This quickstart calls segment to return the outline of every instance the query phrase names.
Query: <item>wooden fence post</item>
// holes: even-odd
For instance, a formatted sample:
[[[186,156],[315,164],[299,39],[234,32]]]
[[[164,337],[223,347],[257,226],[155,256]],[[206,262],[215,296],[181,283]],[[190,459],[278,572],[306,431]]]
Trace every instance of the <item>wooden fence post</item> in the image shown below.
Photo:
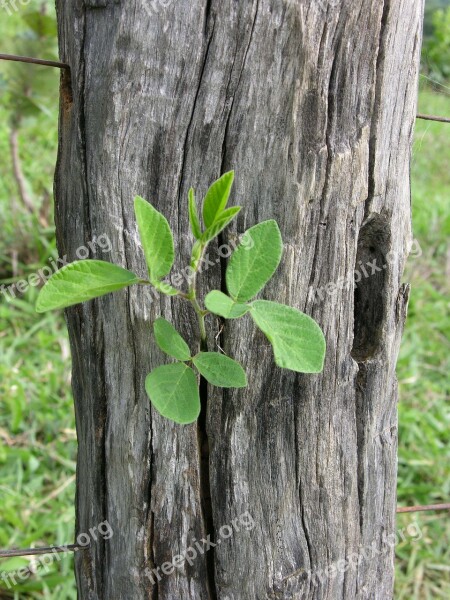
[[[63,84],[60,123],[60,143],[56,182],[56,215],[59,250],[74,260],[77,248],[103,234],[112,241],[111,261],[145,275],[133,212],[133,196],[140,193],[165,214],[177,236],[178,268],[186,261],[188,244],[187,189],[192,185],[202,192],[222,171],[236,169],[234,196],[244,208],[237,221],[237,233],[268,217],[278,220],[285,243],[284,261],[264,297],[297,306],[319,320],[328,341],[326,365],[322,375],[302,376],[275,368],[269,343],[246,318],[225,325],[219,343],[246,366],[251,386],[244,391],[208,390],[209,411],[205,424],[177,427],[152,411],[143,386],[147,372],[162,361],[151,336],[150,320],[163,313],[187,336],[192,336],[196,321],[189,308],[164,298],[155,300],[142,288],[121,292],[66,311],[73,357],[73,377],[79,445],[77,485],[77,532],[83,532],[107,519],[115,534],[76,556],[76,573],[81,600],[206,599],[234,600],[281,599],[385,600],[392,597],[394,549],[385,542],[395,528],[397,433],[395,366],[409,291],[400,282],[410,240],[409,162],[415,111],[421,35],[422,0],[320,0],[178,1],[57,0],[61,59],[71,67],[71,89]],[[216,254],[203,280],[210,288],[222,285],[225,259]],[[173,569],[172,560],[191,547],[198,556]],[[195,544],[209,536],[215,546],[202,553]],[[211,347],[222,324],[210,317]],[[209,449],[209,461],[200,458]]]

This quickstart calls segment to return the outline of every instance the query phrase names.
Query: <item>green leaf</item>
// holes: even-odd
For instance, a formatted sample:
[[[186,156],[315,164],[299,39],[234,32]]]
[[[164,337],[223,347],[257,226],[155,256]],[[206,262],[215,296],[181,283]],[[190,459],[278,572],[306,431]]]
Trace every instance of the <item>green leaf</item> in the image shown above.
[[[246,314],[251,309],[250,305],[237,303],[224,293],[218,290],[212,290],[205,298],[205,303],[206,307],[210,312],[228,319],[233,319],[238,318]]]
[[[201,240],[204,244],[215,238],[234,218],[240,211],[242,207],[236,206],[238,207],[232,207],[222,212],[217,219],[203,234]]]
[[[211,185],[205,197],[203,205],[203,220],[206,228],[209,228],[216,220],[224,210],[228,201],[234,178],[234,171],[230,171],[223,175]]]
[[[180,424],[188,424],[196,421],[200,413],[200,399],[197,378],[192,368],[188,367],[183,363],[174,363],[155,368],[146,378],[145,387],[148,395],[155,409],[163,416]]]
[[[154,323],[154,330],[156,342],[162,351],[171,356],[181,361],[186,361],[190,359],[191,355],[190,350],[187,344],[172,324],[163,318],[157,318]]]
[[[93,299],[128,286],[142,282],[135,274],[111,263],[97,260],[83,260],[74,262],[65,266],[55,273],[46,283],[39,294],[36,305],[36,310],[40,313],[51,310],[60,309]]]
[[[279,303],[262,300],[258,300],[252,303],[251,315],[257,325],[271,342],[274,352],[276,364],[280,367],[303,373],[320,373],[323,369],[326,347],[325,338],[319,326],[312,318],[296,309]]]
[[[237,388],[246,387],[247,381],[245,372],[239,363],[228,357],[222,354],[213,352],[201,352],[193,358],[193,362],[196,367],[204,378],[210,383],[216,386],[227,388],[232,387]]]
[[[194,192],[193,187],[189,191],[189,218],[192,232],[194,236],[197,240],[200,240],[202,235],[196,204]]]
[[[170,273],[174,260],[174,245],[172,233],[168,222],[164,216],[160,213],[148,202],[139,196],[136,196],[134,203],[135,211],[138,227],[151,281],[154,284]]]
[[[226,283],[229,294],[236,300],[240,302],[248,301],[257,294],[272,277],[280,262],[283,249],[281,234],[277,224],[274,220],[268,220],[252,227],[245,232],[240,244],[231,257],[226,273]]]

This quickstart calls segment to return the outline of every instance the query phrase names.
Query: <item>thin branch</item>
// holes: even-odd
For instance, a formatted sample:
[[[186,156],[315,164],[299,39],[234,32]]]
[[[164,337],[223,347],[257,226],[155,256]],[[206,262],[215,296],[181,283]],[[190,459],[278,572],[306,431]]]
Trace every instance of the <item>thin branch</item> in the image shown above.
[[[19,129],[14,125],[11,130],[9,139],[14,178],[17,184],[20,199],[24,207],[31,215],[35,215],[42,227],[48,227],[48,221],[46,218],[45,213],[42,212],[45,208],[39,211],[35,208],[32,196],[28,192],[26,183],[26,179],[23,171],[19,148]]]
[[[18,142],[18,131],[14,126],[11,130],[9,139],[13,168],[13,172],[18,188],[20,198],[24,207],[33,215],[35,211],[33,201],[27,190],[25,178],[22,168],[19,151]]]
[[[450,118],[432,115],[422,114],[423,113],[418,113],[415,118],[426,120],[435,121],[439,122],[450,123]]]
[[[7,558],[24,556],[39,555],[55,553],[62,553],[73,552],[87,548],[87,546],[81,546],[74,544],[76,545],[59,546],[55,546],[39,548],[34,548],[11,550],[0,551],[0,558]]]
[[[3,60],[19,62],[54,67],[64,69],[70,69],[70,66],[68,64],[56,61],[47,60],[30,57],[21,56],[15,55],[4,54],[0,54],[0,60]]]
[[[423,511],[431,511],[450,510],[450,502],[445,504],[425,505],[421,505],[406,507],[397,507],[397,513],[409,513]]]

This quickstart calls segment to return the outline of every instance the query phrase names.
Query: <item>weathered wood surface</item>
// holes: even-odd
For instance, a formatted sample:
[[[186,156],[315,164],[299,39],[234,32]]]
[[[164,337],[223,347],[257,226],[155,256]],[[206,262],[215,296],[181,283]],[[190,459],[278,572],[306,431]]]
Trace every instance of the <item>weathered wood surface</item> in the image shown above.
[[[246,365],[251,385],[244,391],[209,390],[208,424],[213,531],[199,483],[209,475],[201,469],[196,426],[178,427],[152,412],[143,387],[146,374],[163,359],[152,340],[150,322],[161,313],[192,339],[197,334],[194,316],[188,306],[162,298],[149,304],[150,292],[140,287],[68,310],[67,316],[73,355],[73,376],[79,444],[77,490],[77,532],[83,532],[107,519],[114,531],[113,537],[77,555],[76,568],[80,599],[195,599],[248,600],[273,598],[385,600],[392,597],[393,551],[382,539],[395,529],[397,425],[395,365],[409,291],[400,282],[410,239],[409,159],[415,111],[423,0],[202,0],[70,0],[57,0],[61,59],[71,65],[72,88],[62,85],[59,158],[56,177],[57,227],[60,252],[75,258],[76,248],[105,233],[114,245],[109,259],[145,276],[144,258],[139,245],[132,203],[135,193],[144,196],[166,215],[177,237],[177,269],[185,264],[190,243],[186,199],[190,184],[202,192],[223,171],[236,168],[234,198],[245,206],[233,230],[239,232],[268,217],[278,220],[285,243],[284,261],[263,297],[295,305],[317,319],[325,331],[328,347],[325,371],[322,375],[302,376],[275,368],[269,344],[247,318],[227,324],[219,339],[224,349]],[[214,533],[248,510],[256,527],[238,532],[209,552],[152,585],[144,570],[160,566],[209,533]],[[384,268],[354,284],[323,287],[348,277],[374,259]],[[203,276],[213,288],[221,285],[224,260]],[[357,553],[362,557],[358,565],[345,568],[337,563]],[[210,316],[211,348],[221,324]]]

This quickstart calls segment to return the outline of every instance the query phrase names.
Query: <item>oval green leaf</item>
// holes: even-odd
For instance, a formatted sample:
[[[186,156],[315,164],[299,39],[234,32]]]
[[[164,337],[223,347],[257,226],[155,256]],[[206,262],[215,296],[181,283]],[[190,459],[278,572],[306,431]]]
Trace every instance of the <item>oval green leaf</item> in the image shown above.
[[[294,308],[279,303],[262,300],[258,300],[252,303],[251,316],[256,324],[270,341],[273,347],[276,364],[280,367],[303,373],[320,373],[323,369],[326,347],[324,335],[318,324],[309,316]]]
[[[155,409],[163,416],[180,424],[188,424],[196,421],[200,413],[200,399],[197,378],[193,370],[189,367],[182,363],[174,363],[155,368],[147,377],[145,383],[145,387],[148,395]]]
[[[156,341],[161,350],[170,356],[181,361],[186,361],[190,359],[191,355],[188,345],[172,324],[163,318],[157,318],[154,323],[154,332]]]
[[[231,257],[226,273],[226,284],[230,296],[239,302],[246,302],[255,296],[266,284],[272,277],[280,262],[283,250],[283,244],[280,231],[275,220],[268,220],[252,227],[246,231],[239,245]]]
[[[204,378],[213,385],[226,388],[241,388],[247,386],[247,378],[245,372],[240,364],[227,356],[213,352],[201,352],[193,358],[193,363]]]
[[[83,260],[74,262],[65,266],[55,273],[46,283],[39,294],[36,305],[36,311],[42,313],[51,310],[61,309],[102,296],[106,294],[143,281],[133,273],[123,268],[104,261],[94,260]]]
[[[205,304],[207,309],[211,312],[227,319],[233,319],[238,318],[246,314],[250,309],[250,305],[237,303],[224,293],[218,290],[212,290],[205,298]]]
[[[152,283],[158,282],[170,272],[174,261],[174,243],[172,233],[168,222],[164,216],[159,212],[148,202],[139,196],[136,196],[134,203],[135,213],[141,240],[150,277]]]
[[[230,194],[234,178],[234,171],[230,171],[223,175],[211,185],[205,197],[203,205],[203,220],[206,228],[209,228],[220,216],[227,204]]]

